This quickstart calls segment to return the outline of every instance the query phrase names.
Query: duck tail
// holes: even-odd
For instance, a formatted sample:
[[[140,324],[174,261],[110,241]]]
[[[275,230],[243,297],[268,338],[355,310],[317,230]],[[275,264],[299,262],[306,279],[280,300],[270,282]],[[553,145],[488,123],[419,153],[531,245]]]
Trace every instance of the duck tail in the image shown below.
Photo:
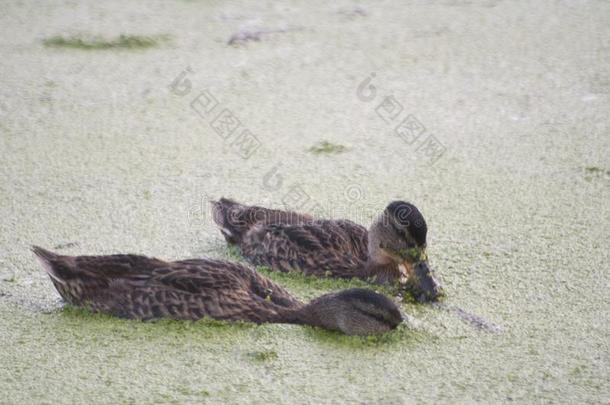
[[[239,244],[241,241],[243,236],[249,229],[252,225],[248,219],[248,213],[249,207],[227,198],[221,198],[217,201],[211,201],[213,210],[213,217],[214,221],[219,227],[227,243],[232,244]]]
[[[52,279],[53,280],[61,284],[66,284],[65,277],[61,273],[59,262],[59,255],[38,246],[32,246],[31,249],[38,259],[41,264],[43,268]]]

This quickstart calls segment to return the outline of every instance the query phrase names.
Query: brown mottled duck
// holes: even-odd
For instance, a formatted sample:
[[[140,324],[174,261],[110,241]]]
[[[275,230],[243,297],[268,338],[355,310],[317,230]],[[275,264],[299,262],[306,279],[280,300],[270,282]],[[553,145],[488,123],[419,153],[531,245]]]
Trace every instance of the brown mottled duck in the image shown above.
[[[396,304],[385,296],[367,289],[349,289],[324,295],[305,304],[296,299],[283,288],[250,268],[239,264],[209,259],[195,259],[170,262],[138,255],[80,256],[69,256],[59,255],[39,247],[32,249],[63,299],[70,304],[119,317],[144,320],[167,318],[185,320],[197,320],[204,317],[230,321],[247,321],[257,323],[284,323],[309,325],[342,332],[349,335],[368,335],[384,333],[393,329],[402,322],[402,316]]]
[[[392,201],[368,229],[348,220],[332,220],[314,219],[310,215],[255,206],[248,206],[226,198],[212,202],[214,219],[228,243],[238,245],[244,258],[254,265],[263,265],[283,272],[300,271],[308,275],[348,278],[358,278],[378,283],[398,282],[405,285],[420,301],[436,299],[441,293],[441,289],[428,264],[426,252],[427,225],[422,214],[413,204],[402,201]]]

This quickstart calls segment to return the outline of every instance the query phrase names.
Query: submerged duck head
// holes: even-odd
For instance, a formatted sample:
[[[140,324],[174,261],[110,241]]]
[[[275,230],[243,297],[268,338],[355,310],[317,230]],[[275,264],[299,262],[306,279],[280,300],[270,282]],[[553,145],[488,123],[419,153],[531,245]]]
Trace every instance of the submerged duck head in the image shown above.
[[[381,216],[374,222],[369,231],[369,255],[374,262],[382,265],[390,263],[397,265],[401,275],[401,282],[408,286],[419,300],[429,300],[437,298],[441,293],[440,285],[434,277],[429,265],[426,250],[427,224],[422,214],[413,204],[402,201],[394,201],[388,205]]]
[[[396,328],[403,320],[402,314],[396,304],[385,296],[368,289],[354,288],[324,295],[313,300],[298,311],[295,321],[302,323],[342,332],[348,335],[371,335],[384,333]]]

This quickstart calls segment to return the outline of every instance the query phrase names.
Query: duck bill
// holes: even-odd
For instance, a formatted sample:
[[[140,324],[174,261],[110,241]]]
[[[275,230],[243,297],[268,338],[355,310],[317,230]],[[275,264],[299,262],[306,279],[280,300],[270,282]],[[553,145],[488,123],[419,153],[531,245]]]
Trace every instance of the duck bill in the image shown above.
[[[427,261],[421,261],[417,263],[404,263],[408,276],[406,284],[412,291],[417,300],[421,302],[436,300],[441,294],[441,286],[434,276]]]

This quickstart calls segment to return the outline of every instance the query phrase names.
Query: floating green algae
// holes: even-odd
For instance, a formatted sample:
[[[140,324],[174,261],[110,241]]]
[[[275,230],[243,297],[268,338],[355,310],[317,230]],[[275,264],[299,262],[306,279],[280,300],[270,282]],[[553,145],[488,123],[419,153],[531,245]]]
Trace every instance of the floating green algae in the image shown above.
[[[322,155],[337,154],[345,152],[348,148],[344,146],[339,144],[334,144],[327,141],[322,141],[309,148],[308,151],[316,155]]]
[[[261,350],[263,351],[258,351],[249,353],[249,355],[252,359],[260,362],[264,362],[274,360],[278,358],[278,355],[276,351],[272,350]]]
[[[95,36],[74,35],[66,37],[57,35],[43,40],[43,44],[47,47],[89,50],[128,49],[144,49],[156,47],[169,40],[168,35],[152,36],[130,35],[122,35],[113,39],[105,39],[101,37]]]

